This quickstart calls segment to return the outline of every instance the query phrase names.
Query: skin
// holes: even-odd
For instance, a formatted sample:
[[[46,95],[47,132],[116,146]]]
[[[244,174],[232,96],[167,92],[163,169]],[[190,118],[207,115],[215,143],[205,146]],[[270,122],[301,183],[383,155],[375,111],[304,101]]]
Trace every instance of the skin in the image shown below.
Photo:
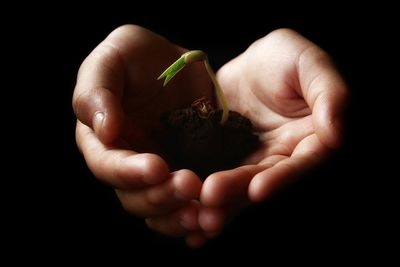
[[[243,53],[222,67],[217,73],[217,77],[223,88],[231,110],[240,112],[252,121],[260,135],[263,145],[237,168],[212,174],[202,183],[195,173],[189,170],[171,170],[159,149],[159,117],[163,112],[187,106],[194,100],[203,96],[213,99],[213,87],[201,63],[188,66],[171,81],[167,88],[162,88],[162,81],[156,80],[160,73],[187,50],[173,44],[158,35],[136,25],[125,25],[116,29],[85,59],[80,68],[73,98],[73,106],[77,118],[76,141],[89,167],[96,177],[114,188],[124,208],[131,214],[144,218],[151,229],[170,236],[183,236],[189,246],[198,247],[218,234],[232,217],[251,203],[263,201],[287,184],[295,180],[324,160],[332,149],[338,148],[342,141],[342,127],[343,113],[348,95],[345,83],[324,51],[294,31],[287,29],[276,30],[254,43]]]

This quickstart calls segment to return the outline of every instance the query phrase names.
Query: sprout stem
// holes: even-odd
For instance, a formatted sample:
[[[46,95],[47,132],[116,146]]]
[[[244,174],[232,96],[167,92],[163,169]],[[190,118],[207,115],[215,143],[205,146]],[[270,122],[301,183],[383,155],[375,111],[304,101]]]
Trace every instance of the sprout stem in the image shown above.
[[[213,83],[219,104],[223,111],[220,123],[223,125],[226,121],[227,120],[229,115],[229,111],[226,99],[224,95],[224,93],[219,83],[216,78],[215,74],[207,58],[204,61],[205,67],[209,76]]]
[[[188,64],[199,61],[203,61],[208,74],[213,83],[219,105],[223,111],[220,123],[224,124],[228,118],[229,114],[229,111],[226,99],[223,91],[220,85],[217,80],[214,72],[208,60],[207,55],[202,51],[198,50],[194,50],[185,53],[177,60],[164,71],[158,78],[159,79],[165,78],[163,85],[164,86],[181,70]]]

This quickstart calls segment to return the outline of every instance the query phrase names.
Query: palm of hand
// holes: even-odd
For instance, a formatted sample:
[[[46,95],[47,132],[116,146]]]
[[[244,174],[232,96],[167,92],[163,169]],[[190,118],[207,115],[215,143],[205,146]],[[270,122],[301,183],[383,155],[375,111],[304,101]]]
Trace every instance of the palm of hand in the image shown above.
[[[227,98],[231,108],[243,114],[251,120],[260,136],[263,145],[246,160],[246,164],[272,165],[300,151],[311,149],[309,140],[315,137],[316,133],[312,123],[312,111],[302,94],[296,71],[296,60],[299,55],[294,53],[291,58],[280,58],[285,51],[280,47],[275,47],[273,39],[264,41],[262,52],[252,47],[242,55],[227,64],[219,71],[218,76],[226,93]],[[269,60],[259,60],[260,55]]]
[[[174,80],[169,83],[167,87],[163,87],[161,81],[157,81],[156,79],[164,69],[181,55],[185,50],[162,40],[159,42],[151,42],[144,45],[143,50],[137,50],[137,56],[132,64],[128,66],[126,71],[127,75],[122,102],[125,117],[121,137],[128,144],[130,148],[138,152],[149,152],[162,153],[159,148],[161,127],[160,122],[160,118],[163,113],[188,106],[195,100],[202,97],[212,99],[213,91],[212,85],[202,65],[198,64],[189,66],[182,71]]]
[[[301,95],[299,87],[291,82],[296,74],[294,72],[294,59],[289,64],[282,66],[278,60],[271,60],[271,65],[261,66],[270,71],[262,73],[263,80],[261,85],[257,77],[259,70],[251,74],[247,74],[253,70],[243,62],[252,58],[251,50],[222,67],[218,74],[219,79],[227,97],[230,109],[240,112],[251,120],[260,136],[262,144],[243,164],[273,164],[291,155],[295,150],[308,149],[307,138],[316,133],[312,125],[311,110]],[[211,84],[202,64],[192,65],[185,69],[165,88],[155,78],[161,73],[163,69],[176,59],[184,50],[165,42],[153,42],[145,44],[144,51],[138,50],[138,54],[133,56],[135,64],[130,65],[126,71],[127,75],[124,91],[123,104],[125,119],[124,127],[122,131],[122,138],[133,150],[141,152],[156,152],[160,153],[158,144],[160,127],[159,120],[162,113],[176,109],[189,106],[191,102],[203,96],[212,99],[213,89]],[[273,59],[281,52],[274,49],[266,49]]]

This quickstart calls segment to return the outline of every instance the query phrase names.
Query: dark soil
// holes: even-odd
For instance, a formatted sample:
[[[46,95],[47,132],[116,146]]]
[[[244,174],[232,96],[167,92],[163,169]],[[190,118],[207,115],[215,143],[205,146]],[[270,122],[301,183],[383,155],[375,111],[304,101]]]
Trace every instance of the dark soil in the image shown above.
[[[164,114],[161,119],[165,132],[163,144],[163,148],[175,169],[181,169],[183,168],[192,170],[204,180],[207,176],[214,172],[233,168],[239,165],[241,161],[259,145],[258,136],[253,133],[253,127],[251,121],[237,112],[231,111],[227,120],[222,126],[220,122],[222,114],[222,110],[214,110],[210,103],[203,98],[197,100],[188,108],[177,110]]]

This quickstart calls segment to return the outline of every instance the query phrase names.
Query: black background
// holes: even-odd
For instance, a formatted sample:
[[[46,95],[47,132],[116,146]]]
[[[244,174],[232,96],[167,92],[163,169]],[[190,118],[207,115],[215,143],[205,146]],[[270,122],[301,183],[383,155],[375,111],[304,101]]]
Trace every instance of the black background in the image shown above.
[[[387,192],[395,175],[389,170],[393,160],[388,151],[395,147],[392,130],[388,127],[395,122],[389,115],[395,113],[396,105],[390,104],[396,86],[391,81],[392,76],[388,63],[394,60],[395,52],[392,41],[394,20],[388,7],[363,6],[351,9],[345,4],[324,3],[318,6],[293,5],[285,2],[281,6],[232,4],[223,10],[214,10],[211,6],[199,5],[197,10],[190,7],[168,8],[164,5],[154,4],[153,8],[139,8],[134,5],[98,4],[89,8],[71,4],[48,7],[52,11],[17,16],[10,22],[16,26],[10,33],[20,41],[14,43],[23,58],[14,61],[17,76],[13,81],[21,84],[22,92],[14,90],[24,109],[12,123],[24,126],[13,136],[19,139],[11,157],[22,163],[21,167],[13,168],[17,184],[11,192],[12,218],[18,218],[15,223],[9,245],[19,253],[43,260],[54,258],[60,260],[77,259],[81,256],[91,260],[104,260],[108,258],[130,260],[133,264],[139,259],[145,258],[149,263],[161,259],[171,263],[190,260],[207,261],[215,257],[227,262],[241,259],[298,260],[329,262],[342,259],[360,260],[385,259],[393,253],[384,246],[386,238],[393,239],[390,203],[394,195]],[[77,71],[81,62],[106,35],[118,26],[127,23],[138,24],[150,29],[187,48],[207,50],[213,65],[217,68],[246,49],[252,42],[277,28],[288,27],[297,30],[330,53],[350,85],[352,97],[347,119],[347,137],[345,145],[330,161],[298,183],[267,202],[247,210],[228,227],[218,238],[199,250],[187,249],[182,241],[163,237],[147,229],[142,220],[127,215],[122,209],[112,190],[96,180],[87,168],[75,145],[74,134],[75,118],[70,105]],[[153,12],[164,9],[161,15]]]

